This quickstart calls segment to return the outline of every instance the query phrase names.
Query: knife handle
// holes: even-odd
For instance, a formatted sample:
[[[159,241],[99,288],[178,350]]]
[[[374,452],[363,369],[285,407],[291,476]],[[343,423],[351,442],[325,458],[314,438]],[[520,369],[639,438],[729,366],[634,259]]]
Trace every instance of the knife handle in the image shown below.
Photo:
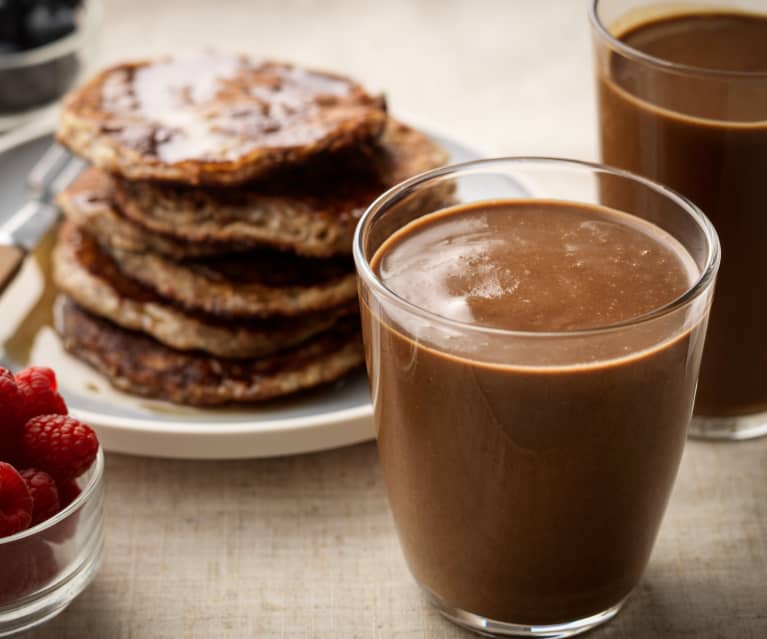
[[[0,293],[4,292],[13,280],[20,269],[23,263],[26,253],[24,250],[15,246],[0,246]]]

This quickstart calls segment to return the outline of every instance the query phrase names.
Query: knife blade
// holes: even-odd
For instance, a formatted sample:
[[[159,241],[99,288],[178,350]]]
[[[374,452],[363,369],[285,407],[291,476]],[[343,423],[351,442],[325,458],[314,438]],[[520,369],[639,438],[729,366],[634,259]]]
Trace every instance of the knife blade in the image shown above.
[[[31,198],[15,213],[0,224],[0,295],[8,287],[20,270],[27,254],[35,248],[59,219],[60,214],[56,206],[52,203],[55,196],[77,177],[84,167],[84,162],[73,156],[61,146],[54,144],[43,155],[30,172],[28,182]]]

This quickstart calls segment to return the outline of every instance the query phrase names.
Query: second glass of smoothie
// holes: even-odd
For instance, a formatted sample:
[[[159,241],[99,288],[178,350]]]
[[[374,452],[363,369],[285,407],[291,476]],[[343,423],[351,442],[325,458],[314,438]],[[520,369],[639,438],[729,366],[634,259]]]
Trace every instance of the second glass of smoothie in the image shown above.
[[[704,438],[744,439],[767,434],[767,331],[763,325],[767,310],[767,96],[767,3],[763,0],[716,0],[704,3],[694,0],[594,0],[591,15],[595,46],[602,155],[603,161],[661,182],[690,198],[713,222],[721,239],[723,258],[702,366],[691,434]]]
[[[435,170],[396,187],[373,204],[358,226],[354,250],[360,281],[361,309],[379,452],[392,511],[409,568],[432,603],[452,621],[486,634],[561,637],[576,634],[611,619],[639,581],[648,560],[678,468],[693,404],[708,312],[719,259],[718,242],[711,225],[693,204],[663,187],[627,173],[585,163],[529,158],[489,160]]]

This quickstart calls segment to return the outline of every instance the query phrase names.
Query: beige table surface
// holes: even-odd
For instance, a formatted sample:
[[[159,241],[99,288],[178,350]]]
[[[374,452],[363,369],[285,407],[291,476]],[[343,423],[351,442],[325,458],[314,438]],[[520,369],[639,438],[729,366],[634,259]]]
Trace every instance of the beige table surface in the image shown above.
[[[221,463],[169,461],[107,456],[106,557],[96,581],[65,613],[30,636],[64,638],[297,637],[467,637],[423,604],[401,557],[383,489],[373,443],[329,452],[281,459]],[[594,158],[596,141],[586,0],[410,1],[109,0],[100,60],[104,61],[215,44],[347,71],[388,92],[391,108],[494,154],[543,154]],[[691,443],[687,449],[672,501],[644,582],[620,617],[591,636],[610,638],[693,637],[767,639],[767,441],[738,444]]]

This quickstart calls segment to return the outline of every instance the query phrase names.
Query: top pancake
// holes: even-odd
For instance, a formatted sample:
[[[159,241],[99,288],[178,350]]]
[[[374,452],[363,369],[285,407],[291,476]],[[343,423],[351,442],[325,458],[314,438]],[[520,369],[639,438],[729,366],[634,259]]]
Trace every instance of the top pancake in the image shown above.
[[[271,61],[253,61],[246,57],[208,52],[194,57],[125,63],[106,70],[69,95],[64,102],[57,137],[62,143],[94,164],[130,179],[151,179],[196,184],[235,185],[263,175],[280,166],[299,163],[321,152],[338,150],[378,139],[387,120],[384,99],[371,95],[349,78]]]
[[[213,251],[231,251],[231,246],[248,247],[269,246],[317,257],[351,253],[354,228],[365,209],[381,192],[414,175],[445,164],[448,160],[448,154],[426,135],[408,126],[390,119],[378,144],[326,155],[310,163],[276,172],[266,180],[255,181],[236,189],[196,188],[145,181],[101,178],[100,187],[92,176],[90,186],[78,185],[79,191],[111,191],[109,197],[124,216],[145,230],[164,238]]]

